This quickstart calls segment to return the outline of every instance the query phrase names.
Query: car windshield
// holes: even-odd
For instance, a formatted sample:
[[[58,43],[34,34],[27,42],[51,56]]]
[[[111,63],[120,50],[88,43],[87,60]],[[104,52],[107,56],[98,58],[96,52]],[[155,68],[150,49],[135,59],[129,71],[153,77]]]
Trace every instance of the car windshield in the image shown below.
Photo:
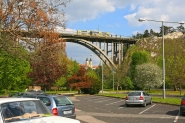
[[[53,97],[55,101],[57,107],[58,106],[69,105],[73,105],[73,104],[67,97],[63,96],[56,96],[58,97]]]
[[[1,104],[2,113],[3,117],[6,122],[12,122],[24,120],[28,120],[32,118],[39,118],[48,116],[52,116],[52,113],[47,109],[48,108],[44,106],[40,100],[28,100],[26,101],[22,101],[12,102]]]
[[[130,96],[140,96],[141,94],[141,92],[131,92],[127,95]]]

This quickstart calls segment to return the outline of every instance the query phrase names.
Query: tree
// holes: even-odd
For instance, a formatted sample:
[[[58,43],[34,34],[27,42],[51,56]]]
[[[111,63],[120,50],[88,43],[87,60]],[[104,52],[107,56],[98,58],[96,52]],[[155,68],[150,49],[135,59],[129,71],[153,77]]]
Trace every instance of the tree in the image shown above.
[[[154,64],[148,63],[143,63],[145,64],[137,65],[136,67],[136,71],[135,82],[139,88],[140,87],[142,89],[147,89],[151,90],[149,89],[156,87],[160,87],[162,84],[162,71],[160,67]]]
[[[133,53],[131,58],[132,60],[130,66],[130,72],[132,82],[134,79],[134,77],[136,73],[135,68],[136,66],[147,62],[148,58],[148,54],[149,55],[146,51],[137,51]]]
[[[185,29],[183,25],[181,25],[177,27],[178,31],[183,32],[184,35],[185,33]]]
[[[45,42],[39,49],[34,56],[35,56],[34,59],[31,60],[32,72],[30,72],[29,76],[31,77],[34,82],[33,85],[39,85],[44,88],[50,89],[51,86],[55,85],[55,82],[61,77],[66,75],[67,69],[67,63],[66,56],[62,49],[64,49],[63,45],[62,47],[61,47],[56,44],[59,44],[51,41],[53,41],[55,36],[51,36],[55,33],[50,33],[49,36],[45,37],[47,38]]]
[[[146,29],[143,35],[144,38],[149,37],[150,37],[149,31],[147,30]]]
[[[184,52],[185,54],[184,49],[185,46],[184,39],[176,39],[174,40],[170,39],[166,39],[165,42],[165,53],[166,61],[165,59],[166,67],[165,66],[166,73],[166,77],[169,78],[169,81],[172,82],[172,83],[174,90],[177,90],[177,88],[182,88],[183,85],[185,85],[185,81],[184,83],[185,78],[184,73],[185,75],[184,60],[185,59]]]
[[[32,56],[30,60],[32,69],[33,71],[29,74],[35,84],[45,85],[48,87],[52,85],[59,78],[64,74],[66,68],[65,62],[61,62],[58,52],[61,51],[60,53],[66,58],[65,51],[65,41],[59,39],[59,34],[54,32],[57,26],[62,27],[60,28],[65,28],[65,22],[64,13],[62,8],[66,6],[66,3],[70,2],[70,0],[63,1],[59,0],[51,0],[47,1],[43,0],[4,0],[0,0],[0,33],[8,35],[11,40],[13,44],[12,47],[17,47],[21,43],[29,43],[29,47],[25,48],[33,47],[29,50],[33,52],[28,55]],[[25,39],[25,36],[30,37]]]
[[[87,75],[87,72],[85,68],[83,67],[85,66],[80,66],[78,73],[74,73],[71,77],[67,79],[68,86],[73,89],[75,89],[79,91],[80,92],[82,88],[88,88],[88,89],[92,87],[92,84],[89,79]]]
[[[172,27],[164,26],[164,35],[168,35],[166,34],[174,32],[174,28]],[[160,28],[160,33],[162,37],[162,25]]]
[[[28,52],[24,50],[22,46],[21,45],[17,45],[17,47],[14,47],[14,44],[12,40],[10,40],[9,35],[8,35],[1,33],[0,38],[0,42],[1,46],[0,51],[0,65],[1,63],[0,70],[0,81],[1,81],[0,85],[0,89],[2,90],[4,89],[8,91],[9,89],[13,89],[20,90],[24,89],[29,85],[31,81],[30,80],[27,76],[28,72],[30,72],[31,71],[29,62],[27,56],[28,56]]]

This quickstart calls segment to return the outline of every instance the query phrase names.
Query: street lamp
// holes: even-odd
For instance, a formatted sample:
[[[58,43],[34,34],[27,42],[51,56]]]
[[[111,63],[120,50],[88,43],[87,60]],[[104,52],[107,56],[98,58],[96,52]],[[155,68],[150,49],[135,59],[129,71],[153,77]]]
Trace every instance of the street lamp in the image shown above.
[[[114,66],[112,71],[113,73],[113,93],[114,91]]]
[[[103,80],[103,61],[101,60],[102,72],[102,94],[103,92],[103,83],[104,85]]]
[[[161,22],[162,24],[162,58],[163,56],[162,62],[163,60],[162,64],[163,64],[162,70],[162,74],[163,78],[162,76],[163,88],[163,99],[167,98],[166,97],[165,90],[165,63],[164,48],[164,27],[163,23],[179,23],[181,25],[185,24],[184,23],[184,21],[178,22],[169,22],[165,21],[151,20],[146,19],[142,18],[139,18],[138,21],[140,22],[144,21],[148,21]]]

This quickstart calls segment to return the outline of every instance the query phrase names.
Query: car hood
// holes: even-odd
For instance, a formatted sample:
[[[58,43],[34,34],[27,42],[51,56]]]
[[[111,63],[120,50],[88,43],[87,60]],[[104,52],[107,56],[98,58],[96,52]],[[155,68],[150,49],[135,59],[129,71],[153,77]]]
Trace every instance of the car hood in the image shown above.
[[[80,121],[73,119],[68,118],[59,116],[51,116],[47,117],[37,118],[26,120],[18,121],[15,123],[80,123]]]

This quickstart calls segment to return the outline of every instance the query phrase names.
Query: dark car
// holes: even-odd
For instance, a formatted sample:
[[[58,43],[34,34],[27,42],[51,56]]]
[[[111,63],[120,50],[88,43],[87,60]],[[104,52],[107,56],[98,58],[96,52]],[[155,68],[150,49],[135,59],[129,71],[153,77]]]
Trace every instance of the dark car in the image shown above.
[[[20,97],[26,98],[36,98],[42,100],[42,101],[53,114],[57,116],[61,116],[70,118],[75,119],[76,119],[75,108],[74,104],[73,103],[67,96],[60,95],[56,95],[40,94],[24,94]],[[17,96],[19,97],[21,96]]]
[[[144,91],[132,91],[128,93],[125,99],[125,104],[126,106],[137,105],[142,105],[144,107],[148,104],[152,104],[152,98],[149,94]]]
[[[183,115],[185,114],[185,95],[184,95],[181,100],[180,109],[180,114]]]
[[[47,93],[41,90],[28,90],[30,91],[22,92],[17,92],[9,94],[9,97],[21,97],[26,95],[39,94],[45,94]]]

